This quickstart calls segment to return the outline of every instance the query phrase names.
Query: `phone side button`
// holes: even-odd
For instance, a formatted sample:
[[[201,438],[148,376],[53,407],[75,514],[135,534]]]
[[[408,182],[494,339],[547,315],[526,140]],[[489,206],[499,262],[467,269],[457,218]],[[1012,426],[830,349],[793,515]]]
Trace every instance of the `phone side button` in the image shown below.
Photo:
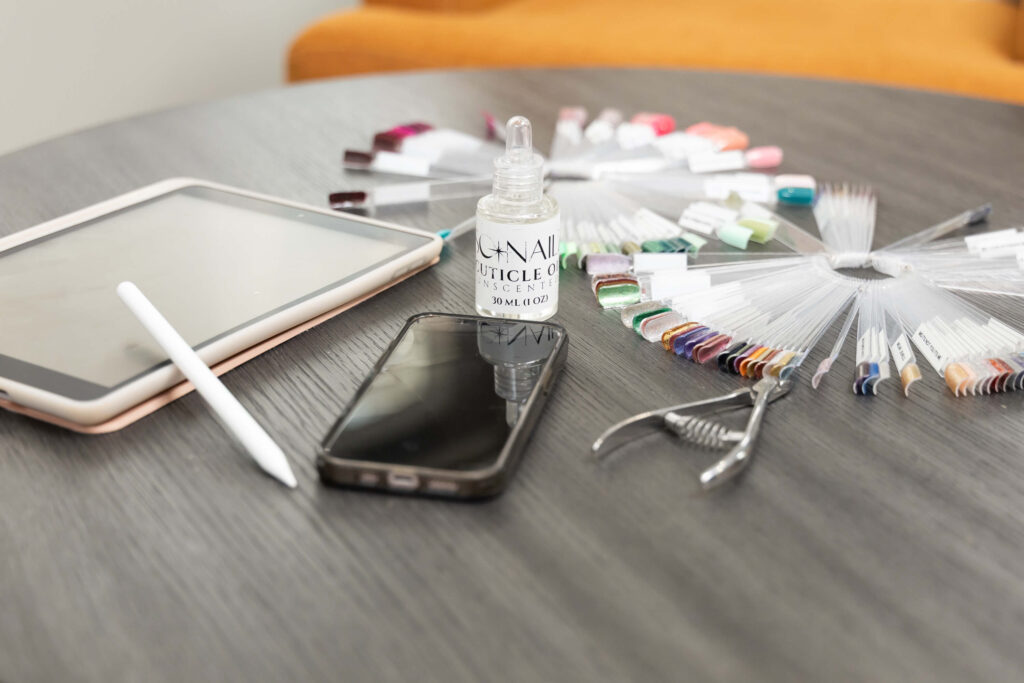
[[[419,478],[413,474],[390,472],[387,477],[387,482],[389,487],[396,490],[408,491],[412,491],[417,489],[419,485]]]

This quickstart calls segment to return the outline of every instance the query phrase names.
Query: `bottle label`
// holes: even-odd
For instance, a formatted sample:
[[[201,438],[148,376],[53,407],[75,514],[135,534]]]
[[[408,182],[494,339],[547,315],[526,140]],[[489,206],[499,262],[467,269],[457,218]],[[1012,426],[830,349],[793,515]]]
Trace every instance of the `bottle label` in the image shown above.
[[[526,224],[497,223],[478,215],[476,226],[476,307],[500,315],[509,315],[529,319],[537,317],[557,304],[559,279],[559,247],[560,213],[538,223]]]

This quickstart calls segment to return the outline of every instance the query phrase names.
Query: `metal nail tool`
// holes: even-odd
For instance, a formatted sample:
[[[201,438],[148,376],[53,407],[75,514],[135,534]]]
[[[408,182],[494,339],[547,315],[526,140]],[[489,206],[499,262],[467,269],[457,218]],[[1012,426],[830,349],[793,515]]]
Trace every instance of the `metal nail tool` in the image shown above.
[[[592,450],[594,455],[600,457],[636,439],[651,427],[661,426],[685,440],[700,446],[723,449],[732,447],[723,458],[700,475],[701,487],[707,491],[730,480],[742,471],[750,461],[763,417],[769,403],[785,395],[792,386],[792,380],[769,376],[748,387],[711,399],[683,404],[638,414],[609,428],[593,443]],[[745,431],[730,429],[713,420],[700,416],[730,409],[736,407],[752,407]]]

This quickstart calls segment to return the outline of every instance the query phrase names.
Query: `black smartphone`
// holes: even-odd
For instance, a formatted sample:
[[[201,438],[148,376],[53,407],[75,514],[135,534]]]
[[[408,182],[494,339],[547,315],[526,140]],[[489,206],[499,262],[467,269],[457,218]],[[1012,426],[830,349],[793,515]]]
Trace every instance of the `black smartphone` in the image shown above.
[[[468,499],[495,496],[506,487],[568,354],[567,332],[557,324],[431,313],[411,317],[322,443],[316,463],[323,483],[384,491]]]

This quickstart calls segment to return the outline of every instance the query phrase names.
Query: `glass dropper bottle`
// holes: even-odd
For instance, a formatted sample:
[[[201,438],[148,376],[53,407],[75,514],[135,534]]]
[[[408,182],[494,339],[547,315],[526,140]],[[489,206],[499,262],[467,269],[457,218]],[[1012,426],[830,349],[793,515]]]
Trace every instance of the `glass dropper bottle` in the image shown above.
[[[525,117],[515,116],[507,122],[506,153],[495,160],[492,192],[478,202],[476,229],[476,309],[479,314],[494,317],[527,320],[544,320],[556,314],[558,301],[560,216],[557,203],[544,193],[543,158],[533,150],[531,124]]]

